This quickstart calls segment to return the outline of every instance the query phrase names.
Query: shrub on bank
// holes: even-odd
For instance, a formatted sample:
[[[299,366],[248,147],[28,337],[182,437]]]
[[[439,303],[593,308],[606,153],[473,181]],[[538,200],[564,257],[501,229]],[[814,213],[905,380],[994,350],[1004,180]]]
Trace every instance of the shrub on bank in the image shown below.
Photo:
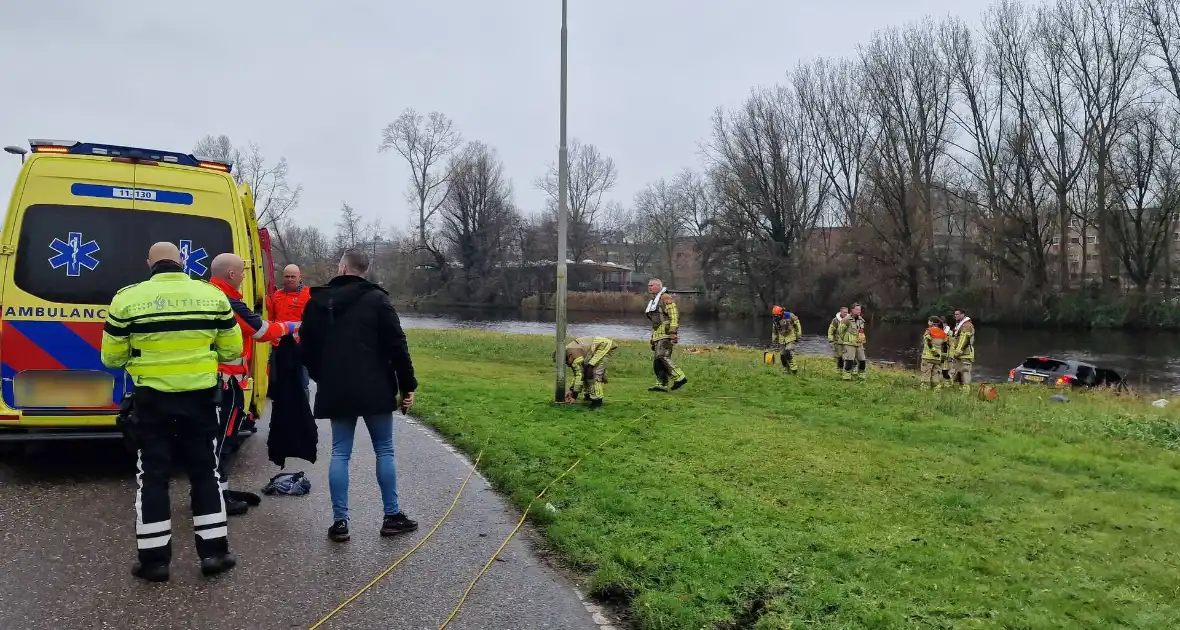
[[[1105,393],[1069,391],[1070,403],[1051,402],[1048,387],[1001,386],[998,401],[984,403],[959,390],[924,392],[911,372],[871,369],[867,382],[842,382],[826,357],[804,357],[798,378],[762,363],[759,351],[730,348],[678,348],[675,358],[691,379],[686,388],[671,394],[653,394],[648,344],[624,342],[610,364],[605,409],[551,407],[553,384],[552,339],[487,333],[411,330],[423,418],[469,454],[486,445],[481,472],[522,508],[549,482],[585,453],[591,454],[545,497],[557,509],[532,512],[532,518],[568,567],[589,573],[596,597],[627,606],[639,628],[814,628],[948,626],[967,619],[998,627],[1093,628],[1116,621],[1129,627],[1180,627],[1180,609],[1171,559],[1180,553],[1180,412]],[[599,451],[594,448],[622,428],[624,433]]]
[[[977,290],[955,292],[939,297],[916,311],[911,309],[889,309],[883,315],[887,321],[906,322],[924,321],[930,315],[947,315],[957,308],[967,308],[976,322],[984,324],[1059,328],[1068,329],[1157,329],[1180,330],[1180,302],[1170,300],[1157,293],[1136,293],[1113,296],[1102,295],[1099,291],[1085,290],[1059,295],[1049,295],[1040,300],[1027,300],[1008,307],[991,306],[986,293]]]
[[[617,292],[568,292],[567,297],[567,311],[621,314],[643,314],[651,296],[645,293]],[[523,299],[520,305],[521,309],[526,311],[551,310],[555,308],[553,294],[534,294]],[[695,298],[687,295],[676,295],[680,315],[694,314]]]

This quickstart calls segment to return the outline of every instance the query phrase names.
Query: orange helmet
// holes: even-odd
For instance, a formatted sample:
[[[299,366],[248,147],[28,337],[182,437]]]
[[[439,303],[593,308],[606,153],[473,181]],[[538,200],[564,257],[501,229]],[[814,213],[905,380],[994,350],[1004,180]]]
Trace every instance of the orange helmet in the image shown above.
[[[772,307],[772,315],[777,317],[781,317],[784,313],[783,307],[776,305]]]

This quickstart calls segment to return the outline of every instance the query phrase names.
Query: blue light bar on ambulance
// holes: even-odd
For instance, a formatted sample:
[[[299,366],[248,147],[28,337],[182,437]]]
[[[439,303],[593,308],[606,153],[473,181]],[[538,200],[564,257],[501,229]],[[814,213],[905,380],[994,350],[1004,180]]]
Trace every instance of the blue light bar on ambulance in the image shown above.
[[[33,139],[28,142],[34,153],[56,153],[76,155],[88,155],[151,161],[230,172],[232,167],[232,161],[175,152],[85,142]]]

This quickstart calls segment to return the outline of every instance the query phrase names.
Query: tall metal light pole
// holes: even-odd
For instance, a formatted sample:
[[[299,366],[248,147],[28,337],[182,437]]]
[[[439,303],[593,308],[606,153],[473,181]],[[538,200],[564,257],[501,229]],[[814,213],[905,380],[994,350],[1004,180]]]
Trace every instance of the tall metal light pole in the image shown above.
[[[560,135],[558,177],[558,237],[555,304],[556,316],[556,367],[555,402],[564,402],[566,386],[565,359],[567,273],[567,226],[568,166],[566,121],[567,101],[567,0],[562,0],[561,48],[560,57]]]

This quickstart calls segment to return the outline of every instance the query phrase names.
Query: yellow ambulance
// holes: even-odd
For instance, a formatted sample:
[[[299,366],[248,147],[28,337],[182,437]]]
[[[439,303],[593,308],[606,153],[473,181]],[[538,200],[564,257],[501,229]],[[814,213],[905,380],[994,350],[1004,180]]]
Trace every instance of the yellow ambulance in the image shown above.
[[[242,288],[243,300],[265,317],[266,291],[273,281],[268,235],[258,227],[250,186],[235,182],[229,162],[176,152],[73,141],[30,140],[31,151],[17,177],[0,238],[0,442],[69,438],[118,437],[114,419],[124,394],[132,390],[131,379],[122,371],[103,367],[99,352],[107,305],[121,287],[147,279],[146,253],[153,242],[176,242],[182,253],[184,269],[193,277],[209,280],[209,265],[215,255],[232,251],[247,261],[247,275]],[[250,380],[246,384],[247,409],[257,417],[265,398],[269,344],[255,344]]]

